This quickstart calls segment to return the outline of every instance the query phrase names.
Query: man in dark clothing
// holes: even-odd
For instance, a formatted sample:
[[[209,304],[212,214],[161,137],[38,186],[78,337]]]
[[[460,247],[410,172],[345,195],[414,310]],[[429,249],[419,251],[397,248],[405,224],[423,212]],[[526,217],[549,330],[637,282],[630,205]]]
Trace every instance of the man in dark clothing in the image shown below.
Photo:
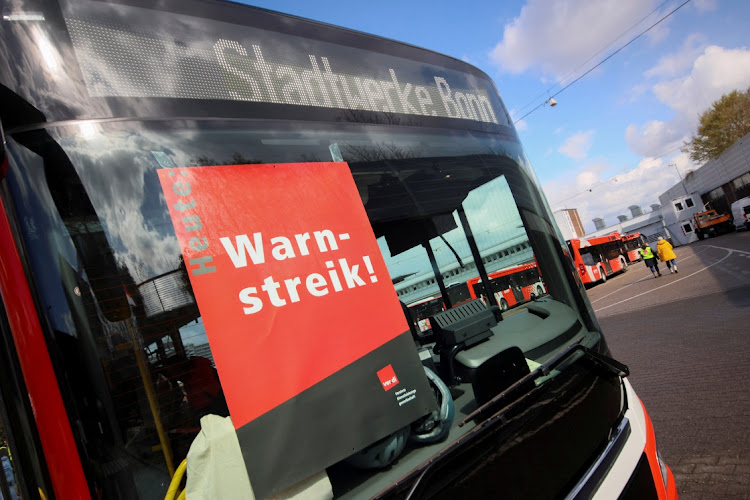
[[[650,269],[655,278],[661,276],[658,266],[658,260],[655,256],[651,248],[648,244],[644,242],[639,252],[645,263]]]

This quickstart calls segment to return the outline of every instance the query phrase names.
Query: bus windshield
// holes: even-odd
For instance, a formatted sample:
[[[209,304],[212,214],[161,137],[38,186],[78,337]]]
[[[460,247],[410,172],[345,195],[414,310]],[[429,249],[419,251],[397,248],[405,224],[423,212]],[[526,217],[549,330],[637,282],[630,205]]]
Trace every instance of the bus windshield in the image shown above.
[[[239,165],[330,161],[332,149],[347,163],[394,284],[394,292],[405,305],[440,295],[439,282],[448,290],[462,282],[470,300],[466,282],[479,276],[471,246],[478,251],[484,270],[489,273],[536,259],[540,266],[527,281],[541,290],[542,280],[555,302],[569,311],[558,310],[560,327],[543,332],[521,331],[498,340],[506,347],[520,346],[530,361],[543,362],[590,321],[580,310],[570,288],[569,273],[555,257],[562,250],[552,228],[540,215],[544,209],[517,144],[477,133],[410,130],[368,126],[333,127],[319,124],[271,127],[268,122],[223,123],[203,121],[186,124],[158,123],[96,124],[93,132],[78,126],[58,127],[10,140],[11,184],[25,239],[29,244],[33,275],[49,322],[62,346],[88,335],[99,362],[97,383],[90,388],[109,405],[109,423],[126,451],[140,453],[158,440],[154,417],[145,400],[142,366],[133,339],[143,348],[147,371],[162,408],[161,422],[171,436],[173,461],[185,456],[202,414],[228,414],[206,333],[156,175],[164,166]],[[361,320],[378,313],[363,305]],[[69,369],[84,378],[84,367],[71,365]],[[146,489],[152,485],[139,476],[135,484]],[[424,313],[432,315],[447,306],[443,304]],[[129,321],[131,309],[136,321]]]

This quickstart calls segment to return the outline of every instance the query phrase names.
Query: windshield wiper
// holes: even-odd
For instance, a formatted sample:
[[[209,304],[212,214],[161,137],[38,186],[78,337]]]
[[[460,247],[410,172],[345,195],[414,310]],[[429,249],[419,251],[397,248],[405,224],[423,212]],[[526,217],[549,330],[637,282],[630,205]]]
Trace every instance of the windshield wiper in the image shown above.
[[[587,357],[593,360],[611,372],[620,377],[626,377],[630,374],[627,366],[607,356],[595,352],[581,344],[584,337],[582,336],[575,340],[560,353],[538,367],[468,415],[458,423],[459,427],[464,426],[467,422],[478,419],[487,414],[501,402],[508,399],[510,395],[522,388],[526,388],[524,395],[530,393],[535,386],[529,386],[538,378],[549,375],[552,369],[560,364],[574,353],[580,351]],[[493,416],[502,418],[503,414],[512,407],[508,406]]]

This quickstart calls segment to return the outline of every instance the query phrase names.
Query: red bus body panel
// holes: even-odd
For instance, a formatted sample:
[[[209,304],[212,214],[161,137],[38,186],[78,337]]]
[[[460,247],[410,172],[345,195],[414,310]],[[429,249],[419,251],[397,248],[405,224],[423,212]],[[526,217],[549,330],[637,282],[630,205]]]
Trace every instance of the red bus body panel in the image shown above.
[[[0,289],[24,378],[55,494],[59,498],[89,498],[89,491],[76,445],[43,334],[29,286],[25,276],[18,251],[14,244],[14,240],[4,204],[0,200]]]

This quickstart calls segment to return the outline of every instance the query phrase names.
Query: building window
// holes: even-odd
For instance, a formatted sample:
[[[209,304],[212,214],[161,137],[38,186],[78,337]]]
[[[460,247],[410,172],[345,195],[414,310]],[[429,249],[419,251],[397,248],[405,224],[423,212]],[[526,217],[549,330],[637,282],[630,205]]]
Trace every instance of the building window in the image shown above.
[[[690,223],[684,223],[682,227],[685,234],[691,233],[693,231],[692,227]]]
[[[688,207],[689,208],[694,206],[694,204],[691,198],[684,199],[686,207]]]
[[[708,207],[708,209],[713,209],[720,213],[725,212],[729,212],[729,203],[722,186],[715,189],[703,195],[703,201]]]
[[[740,189],[744,187],[745,186],[750,185],[750,173],[746,173],[741,176],[732,180],[733,187],[736,189]]]
[[[676,211],[681,211],[683,210],[683,206],[681,202],[677,202],[676,204],[675,202],[675,208],[678,210]]]
[[[750,196],[750,171],[737,178],[732,181],[733,189],[734,187],[735,194],[738,199],[746,196]]]

